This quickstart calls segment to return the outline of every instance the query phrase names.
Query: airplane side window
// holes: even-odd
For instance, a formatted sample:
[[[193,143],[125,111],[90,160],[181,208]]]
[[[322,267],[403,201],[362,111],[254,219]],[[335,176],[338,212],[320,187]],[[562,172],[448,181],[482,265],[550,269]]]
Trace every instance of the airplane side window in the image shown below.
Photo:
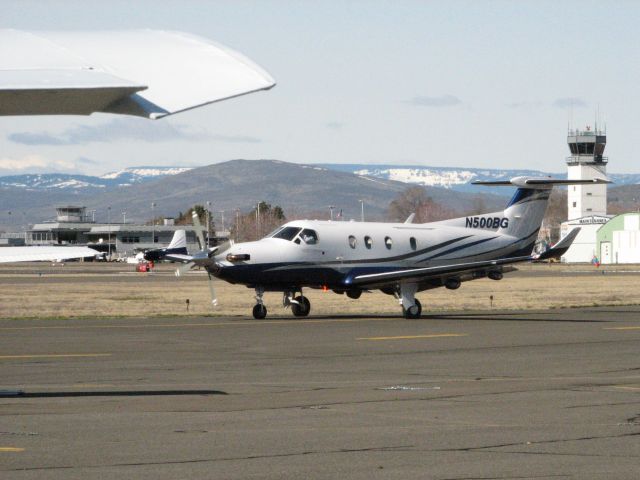
[[[310,245],[314,245],[318,243],[318,237],[317,233],[313,230],[309,229],[303,229],[299,236],[306,244]]]
[[[412,250],[416,250],[417,246],[417,243],[415,237],[411,237],[410,240],[410,246]]]
[[[272,238],[277,238],[290,241],[294,239],[296,236],[302,229],[298,227],[286,227],[281,230],[275,234],[274,234]]]
[[[351,235],[348,238],[349,246],[353,249],[355,249],[357,244],[357,240],[355,236]]]
[[[392,247],[393,242],[391,238],[389,237],[385,237],[385,245],[387,249],[391,249]]]
[[[365,236],[364,238],[364,242],[365,246],[367,249],[371,249],[372,247],[373,242],[371,237],[369,236]]]

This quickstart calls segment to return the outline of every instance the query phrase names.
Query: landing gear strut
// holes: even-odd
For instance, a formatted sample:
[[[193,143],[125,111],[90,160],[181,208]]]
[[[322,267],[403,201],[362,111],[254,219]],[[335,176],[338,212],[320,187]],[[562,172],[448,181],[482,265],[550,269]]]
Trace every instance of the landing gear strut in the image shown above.
[[[294,316],[303,317],[307,316],[310,312],[310,308],[311,308],[309,300],[304,296],[303,297],[302,292],[300,289],[300,295],[295,297],[295,291],[285,291],[283,295],[283,306],[286,307],[290,306]]]
[[[267,311],[266,307],[263,302],[264,288],[260,287],[256,287],[255,290],[256,294],[255,299],[256,297],[257,304],[253,308],[252,314],[255,319],[263,319],[267,316]]]
[[[408,283],[406,284],[401,284],[398,292],[396,292],[396,296],[402,308],[403,316],[408,319],[416,319],[421,317],[422,307],[420,301],[414,298],[417,291],[417,284],[413,283]]]

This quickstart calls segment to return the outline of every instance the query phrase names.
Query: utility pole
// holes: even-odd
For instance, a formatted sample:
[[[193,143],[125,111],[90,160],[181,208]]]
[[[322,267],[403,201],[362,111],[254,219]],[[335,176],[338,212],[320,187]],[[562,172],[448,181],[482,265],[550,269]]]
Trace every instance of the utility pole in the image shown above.
[[[235,241],[238,242],[240,225],[240,209],[238,208],[237,207],[235,211],[236,213],[236,220],[235,237]]]
[[[361,222],[364,222],[364,199],[360,199],[358,200],[361,204]]]
[[[152,243],[155,244],[155,209],[156,203],[154,202],[151,203],[152,215]]]
[[[257,240],[260,236],[259,230],[260,214],[260,203],[257,204],[256,215],[256,238]]]
[[[111,229],[110,216],[111,206],[107,206],[108,214],[108,258],[110,262],[111,260]]]

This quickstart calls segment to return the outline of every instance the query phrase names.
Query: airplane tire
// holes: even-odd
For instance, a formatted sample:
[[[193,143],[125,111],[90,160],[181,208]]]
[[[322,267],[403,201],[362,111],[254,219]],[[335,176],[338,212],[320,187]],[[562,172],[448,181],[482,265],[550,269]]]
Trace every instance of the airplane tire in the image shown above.
[[[291,305],[293,316],[306,317],[310,312],[310,308],[311,308],[309,300],[303,296],[299,296],[294,299],[300,304],[293,304]]]
[[[267,316],[267,311],[266,307],[262,304],[256,304],[253,308],[253,317],[256,319],[263,319]]]
[[[422,310],[421,304],[418,299],[415,299],[415,305],[411,307],[408,309],[403,308],[403,313],[405,318],[410,319],[415,319],[420,318]]]

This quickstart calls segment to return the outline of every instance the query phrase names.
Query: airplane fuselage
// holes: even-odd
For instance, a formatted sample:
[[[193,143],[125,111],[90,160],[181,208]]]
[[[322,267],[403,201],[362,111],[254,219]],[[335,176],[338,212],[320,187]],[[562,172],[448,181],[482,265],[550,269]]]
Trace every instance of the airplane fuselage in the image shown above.
[[[501,258],[507,255],[530,254],[537,234],[537,229],[524,239],[500,233],[506,219],[479,216],[460,219],[460,225],[450,226],[436,222],[428,224],[361,222],[297,221],[287,223],[273,234],[258,241],[235,244],[225,252],[212,274],[229,282],[243,284],[252,287],[260,285],[267,290],[284,290],[304,287],[325,288],[341,291],[353,288],[350,281],[354,276],[391,271],[406,268],[426,267]],[[446,277],[423,282],[420,289],[441,286]]]

